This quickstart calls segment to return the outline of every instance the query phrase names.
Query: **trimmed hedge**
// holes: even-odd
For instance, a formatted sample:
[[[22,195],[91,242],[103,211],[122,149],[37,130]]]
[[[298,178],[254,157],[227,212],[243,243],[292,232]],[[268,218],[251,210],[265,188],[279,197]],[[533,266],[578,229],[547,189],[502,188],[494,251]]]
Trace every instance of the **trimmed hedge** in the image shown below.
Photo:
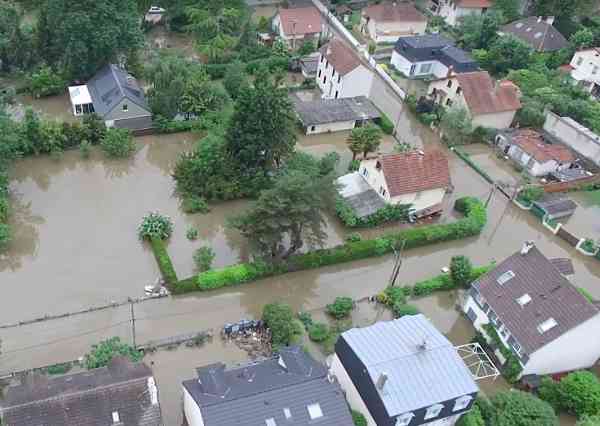
[[[441,274],[430,279],[417,282],[413,288],[413,296],[417,297],[421,297],[429,295],[436,291],[452,290],[459,287],[451,278],[450,274]],[[476,281],[479,277],[488,272],[496,266],[493,263],[484,267],[473,268],[471,273],[470,282]]]
[[[456,147],[452,147],[452,149],[458,157],[459,157],[481,176],[489,183],[494,183],[494,181],[490,175],[484,170],[479,167],[479,165],[474,162],[467,153],[463,152]]]
[[[194,289],[188,280],[175,284],[173,292],[177,294],[197,290],[203,291],[241,284],[261,278],[291,272],[322,267],[386,254],[391,252],[404,241],[404,249],[415,248],[437,243],[461,239],[480,234],[487,221],[487,214],[484,206],[477,198],[465,197],[456,201],[455,209],[463,213],[465,217],[455,222],[446,224],[437,224],[406,229],[384,235],[378,238],[344,243],[333,248],[320,249],[292,256],[285,262],[275,265],[268,265],[263,262],[242,263],[216,270],[212,270],[201,273],[197,276],[197,285]]]
[[[178,284],[178,279],[174,268],[165,246],[164,241],[158,238],[152,238],[150,241],[152,249],[160,270],[162,276],[165,282],[169,285]]]

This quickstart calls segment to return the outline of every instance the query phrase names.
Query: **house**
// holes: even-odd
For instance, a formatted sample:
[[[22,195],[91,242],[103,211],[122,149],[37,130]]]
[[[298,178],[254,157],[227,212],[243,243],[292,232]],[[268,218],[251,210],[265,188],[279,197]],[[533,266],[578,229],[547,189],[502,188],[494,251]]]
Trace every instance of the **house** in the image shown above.
[[[361,161],[358,173],[372,189],[376,191],[386,204],[397,205],[410,205],[417,216],[425,216],[440,212],[445,194],[451,185],[448,161],[445,155],[440,151],[433,151],[425,153],[421,151],[411,151],[413,152],[398,153],[383,155],[374,159],[365,159]]]
[[[500,35],[511,35],[519,39],[536,51],[541,52],[553,52],[569,46],[568,42],[562,34],[552,25],[554,21],[554,17],[537,17],[533,16],[527,18],[521,19],[508,24],[501,27],[498,33]]]
[[[359,97],[334,99],[322,99],[313,101],[305,102],[298,100],[294,100],[295,109],[306,135],[354,129],[381,117],[380,113],[374,105],[364,96]]]
[[[108,366],[88,371],[56,377],[41,376],[37,374],[25,376],[21,384],[8,387],[0,412],[3,424],[9,426],[28,426],[41,425],[64,426],[90,426],[105,425],[134,426],[163,426],[162,422],[157,387],[150,368],[142,363],[133,363],[125,358],[118,357],[113,359]]]
[[[589,129],[569,117],[561,117],[549,111],[546,114],[545,122],[543,127],[545,131],[558,138],[560,141],[568,146],[580,155],[586,158],[600,167],[600,136],[596,134]]]
[[[538,211],[540,216],[552,220],[570,216],[574,213],[577,207],[576,203],[570,199],[565,197],[551,197],[547,195],[540,200],[533,202],[533,209]]]
[[[427,26],[427,17],[417,10],[413,4],[406,2],[387,1],[378,4],[374,4],[369,6],[362,11],[361,24],[361,31],[369,36],[375,43],[390,42],[394,42],[400,37],[418,35],[424,34]]]
[[[600,97],[600,48],[592,48],[576,51],[569,65],[569,69],[571,77],[590,93],[597,98]]]
[[[151,6],[144,16],[144,22],[150,24],[155,25],[162,24],[163,20],[166,10],[163,8],[156,6]]]
[[[189,426],[271,426],[294,425],[353,426],[353,420],[339,384],[330,377],[325,366],[315,361],[300,347],[284,347],[273,357],[227,370],[222,362],[197,369],[198,378],[183,382],[184,413]]]
[[[316,78],[317,84],[321,91],[323,98],[332,98],[334,99],[361,96],[368,96],[372,85],[373,78],[373,74],[361,60],[357,53],[338,39],[334,39],[320,48],[320,59]]]
[[[319,11],[313,6],[304,6],[306,7],[288,8],[280,8],[278,12],[273,19],[272,24],[273,29],[286,44],[293,49],[298,48],[302,45],[304,41],[310,41],[317,42],[325,31],[325,24]]]
[[[471,373],[449,340],[438,331],[421,313],[390,321],[378,322],[370,326],[352,329],[342,333],[335,345],[335,352],[331,364],[331,372],[339,380],[351,407],[365,415],[369,426],[381,426],[454,425],[461,415],[469,411],[478,393],[478,388]]]
[[[570,168],[575,159],[573,153],[566,147],[558,143],[547,134],[543,134],[532,129],[508,129],[498,133],[494,141],[499,148],[503,150],[505,154],[522,167],[532,176],[538,177],[546,175],[556,171]]]
[[[509,128],[517,111],[521,107],[518,89],[511,81],[494,82],[486,70],[474,72],[457,74],[452,77],[431,82],[428,89],[429,95],[436,103],[446,107],[455,106],[461,107],[467,110],[472,120],[474,126],[479,126],[498,129]]]
[[[474,282],[463,306],[464,311],[476,330],[489,337],[488,324],[497,332],[499,343],[507,348],[523,367],[522,375],[545,375],[592,367],[600,357],[600,339],[589,337],[597,336],[600,329],[600,310],[579,292],[560,271],[556,263],[547,258],[531,243],[525,243],[522,249],[498,264],[494,269]],[[496,349],[496,356],[504,363],[506,357]]]
[[[69,87],[69,93],[74,115],[78,116],[95,112],[104,120],[107,127],[125,128],[132,130],[144,130],[152,127],[152,113],[147,103],[142,89],[134,77],[115,65],[111,64],[100,69],[86,85],[74,86]]]
[[[447,78],[455,74],[477,71],[479,67],[476,61],[466,52],[458,48],[448,39],[437,34],[430,34],[421,36],[403,37],[398,39],[391,57],[391,64],[407,78],[429,78],[434,79]]]
[[[479,15],[484,14],[489,8],[493,6],[493,2],[489,0],[431,0],[429,6],[430,11],[435,15],[443,17],[447,25],[454,26],[460,22],[460,18],[470,14]]]

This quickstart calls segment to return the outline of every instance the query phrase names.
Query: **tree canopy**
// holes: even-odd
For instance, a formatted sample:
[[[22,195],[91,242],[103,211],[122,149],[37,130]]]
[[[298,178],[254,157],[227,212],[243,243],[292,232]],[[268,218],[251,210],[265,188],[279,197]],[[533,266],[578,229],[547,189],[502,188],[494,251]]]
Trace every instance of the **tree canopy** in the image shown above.
[[[558,383],[549,378],[544,379],[540,388],[540,397],[547,401],[559,410],[566,411],[578,417],[600,415],[600,381],[597,376],[588,371],[575,371],[563,377]]]
[[[373,125],[365,125],[367,126],[358,127],[353,129],[348,137],[347,142],[349,148],[353,155],[352,160],[355,160],[357,154],[362,153],[365,158],[368,154],[368,153],[377,151],[381,143],[382,135],[381,130],[377,127]]]
[[[529,393],[518,391],[505,391],[492,397],[490,401],[491,403],[489,424],[496,426],[557,426],[558,420],[553,408],[546,402]]]

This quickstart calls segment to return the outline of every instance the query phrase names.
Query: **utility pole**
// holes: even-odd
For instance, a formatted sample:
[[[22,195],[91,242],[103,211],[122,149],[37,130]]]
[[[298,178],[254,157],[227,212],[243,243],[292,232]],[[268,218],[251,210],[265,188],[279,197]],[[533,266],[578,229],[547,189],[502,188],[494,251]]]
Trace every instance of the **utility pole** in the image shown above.
[[[485,207],[487,208],[489,204],[496,189],[496,183],[492,184],[492,188],[491,189],[488,197],[485,203]]]
[[[405,245],[406,241],[407,240],[403,240],[399,251],[396,251],[395,247],[393,248],[395,256],[395,262],[390,280],[390,286],[393,287],[395,286],[399,273],[401,265],[402,265],[402,260],[401,255]]]
[[[130,297],[129,299],[130,305],[131,319],[132,329],[132,333],[133,347],[137,349],[136,340],[136,334],[135,321],[134,302]]]

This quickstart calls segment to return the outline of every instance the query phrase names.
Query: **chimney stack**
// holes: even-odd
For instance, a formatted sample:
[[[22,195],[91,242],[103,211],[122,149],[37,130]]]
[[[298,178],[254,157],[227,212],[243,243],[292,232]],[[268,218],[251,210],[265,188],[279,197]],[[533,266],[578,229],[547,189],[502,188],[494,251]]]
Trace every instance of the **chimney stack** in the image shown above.
[[[378,390],[383,390],[384,387],[387,381],[388,377],[387,373],[383,372],[382,372],[377,380],[376,386]]]
[[[553,25],[555,18],[554,16],[547,16],[545,22],[550,25]]]
[[[532,249],[535,245],[533,241],[526,241],[523,245],[520,254],[524,256],[525,255]]]

